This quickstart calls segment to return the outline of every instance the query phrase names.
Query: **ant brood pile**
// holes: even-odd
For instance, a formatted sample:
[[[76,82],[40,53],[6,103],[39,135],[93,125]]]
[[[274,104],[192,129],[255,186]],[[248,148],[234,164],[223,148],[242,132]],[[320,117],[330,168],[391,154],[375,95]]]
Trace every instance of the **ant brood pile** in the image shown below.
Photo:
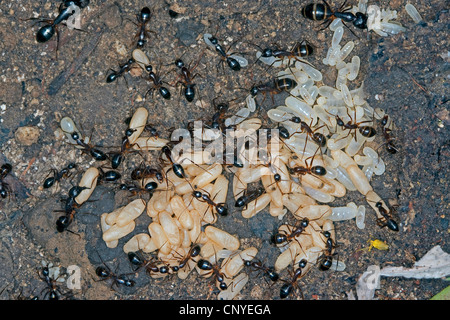
[[[322,73],[304,60],[286,55],[282,59],[257,53],[257,59],[273,67],[287,66],[270,86],[254,86],[255,91],[246,97],[247,108],[224,121],[225,126],[234,128],[234,139],[241,142],[233,152],[233,161],[223,165],[223,155],[216,155],[206,148],[179,157],[172,149],[173,143],[156,135],[146,136],[148,111],[142,107],[137,109],[130,121],[122,145],[120,157],[129,152],[159,151],[162,165],[160,169],[141,167],[134,173],[140,185],[134,189],[123,183],[124,188],[135,193],[146,192],[151,196],[148,201],[140,198],[101,216],[102,237],[108,248],[117,248],[120,239],[132,234],[136,226],[136,221],[144,212],[152,219],[147,232],[135,234],[124,244],[123,249],[133,264],[155,279],[176,273],[183,280],[195,269],[201,276],[214,278],[222,299],[233,299],[249,279],[248,275],[240,272],[246,267],[265,273],[273,282],[279,279],[278,273],[293,264],[293,280],[285,280],[279,296],[284,299],[315,264],[322,270],[343,270],[346,265],[336,259],[336,236],[334,222],[355,219],[358,228],[364,229],[366,208],[352,203],[344,207],[329,206],[335,199],[344,197],[348,191],[358,191],[375,212],[378,225],[397,232],[399,227],[392,216],[392,211],[369,185],[373,174],[380,175],[384,173],[384,163],[375,150],[367,145],[378,137],[375,120],[380,121],[387,151],[391,154],[397,152],[390,133],[393,129],[393,121],[381,110],[372,108],[364,98],[363,86],[350,90],[349,83],[357,78],[361,61],[357,55],[346,62],[355,45],[353,41],[340,45],[344,29],[338,18],[329,24],[334,33],[331,46],[322,62],[338,70],[335,87],[322,85]],[[236,208],[242,209],[242,216],[248,220],[267,208],[270,215],[282,221],[288,210],[297,221],[291,225],[284,223],[270,239],[282,251],[274,263],[274,267],[267,267],[255,258],[258,252],[256,247],[242,248],[238,237],[215,226],[217,219],[228,214],[227,196],[229,181],[224,171],[232,174],[232,192]],[[258,118],[245,119],[256,110],[256,94],[263,89],[278,90],[290,93],[283,105],[270,110],[266,114],[276,124],[275,133],[269,133]],[[61,127],[71,143],[93,156],[103,156],[91,143],[90,138],[80,136],[75,124],[68,117],[61,120]],[[74,199],[78,207],[87,201],[104,173],[96,167],[91,167],[84,174],[78,186],[81,191]],[[235,66],[233,59],[242,58],[224,51],[215,37],[207,34],[207,45],[216,50],[230,67]],[[188,130],[203,141],[212,141],[226,134],[217,129]],[[258,148],[262,138],[266,139],[266,153]],[[149,63],[144,57],[134,58],[146,67]],[[262,186],[251,192],[251,186],[261,182]],[[250,153],[254,156],[250,165],[239,165],[248,162]],[[143,254],[153,254],[149,260],[144,259]],[[162,84],[155,80],[155,90]]]

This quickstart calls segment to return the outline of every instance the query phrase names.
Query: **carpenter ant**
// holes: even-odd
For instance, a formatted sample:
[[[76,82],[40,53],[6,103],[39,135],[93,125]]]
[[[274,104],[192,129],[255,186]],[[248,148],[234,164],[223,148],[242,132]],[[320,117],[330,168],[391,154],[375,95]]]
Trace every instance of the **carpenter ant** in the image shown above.
[[[394,219],[393,221],[392,215],[383,207],[382,201],[375,202],[375,206],[382,217],[377,219],[377,224],[382,228],[386,227],[391,230],[394,231],[398,232],[399,228],[397,223]]]
[[[47,287],[42,290],[41,293],[45,290],[47,291],[44,296],[44,300],[48,297],[49,300],[59,300],[59,295],[67,295],[67,293],[63,294],[57,285],[58,280],[61,275],[59,275],[57,279],[52,279],[50,276],[50,271],[48,266],[46,266],[42,268],[40,274],[38,270],[38,272],[39,278],[46,283]]]
[[[213,274],[215,279],[219,282],[219,288],[222,290],[226,290],[228,287],[226,283],[225,282],[225,278],[226,276],[220,271],[220,267],[216,264],[212,264],[209,260],[201,259],[197,262],[197,266],[202,270],[209,271],[211,272],[208,274]]]
[[[265,192],[265,189],[263,188],[260,188],[248,193],[245,191],[244,195],[240,196],[236,201],[234,206],[240,208],[245,207],[251,202],[255,200]]]
[[[314,53],[314,49],[307,40],[303,40],[303,41],[295,43],[292,48],[288,50],[284,49],[280,49],[278,46],[270,47],[263,49],[256,45],[261,51],[261,54],[257,60],[257,61],[263,58],[268,58],[272,57],[283,60],[284,58],[288,58],[290,62],[293,59],[302,62],[307,62],[298,57],[305,57]],[[270,68],[276,61],[276,60],[268,67]]]
[[[290,78],[275,78],[274,80],[266,83],[262,83],[253,86],[250,90],[250,94],[252,98],[256,98],[259,93],[263,94],[264,98],[262,102],[263,104],[266,98],[266,94],[270,94],[272,99],[272,103],[274,104],[274,95],[289,91],[297,86],[297,82]]]
[[[127,287],[132,287],[135,285],[135,281],[130,279],[127,279],[125,276],[129,274],[122,274],[118,275],[114,272],[111,271],[109,267],[108,267],[98,253],[100,260],[101,260],[103,265],[102,266],[98,266],[95,271],[96,275],[101,279],[93,281],[104,281],[112,278],[112,282],[110,288],[112,290],[114,290],[113,286],[117,286],[121,285]]]
[[[366,14],[359,12],[356,13],[356,15],[347,11],[350,9],[341,10],[345,5],[347,1],[346,0],[338,10],[333,11],[329,5],[325,0],[322,0],[324,4],[320,3],[315,3],[309,4],[302,8],[301,12],[304,17],[311,20],[316,21],[323,21],[328,24],[322,29],[325,29],[335,18],[340,18],[345,26],[345,22],[350,22],[356,27],[360,29],[367,29],[367,20],[368,18]],[[349,29],[352,33],[354,32],[350,29]]]
[[[208,204],[210,208],[215,208],[217,213],[222,216],[227,216],[228,214],[228,208],[226,204],[227,203],[215,203],[207,192],[203,193],[199,191],[194,191],[193,194],[194,198],[202,202],[204,202]]]
[[[323,176],[327,174],[327,170],[322,166],[319,165],[313,166],[312,165],[315,156],[317,152],[317,149],[316,152],[313,156],[309,157],[305,160],[306,167],[302,166],[297,166],[292,168],[288,167],[287,167],[290,174],[304,175],[309,174],[317,176]],[[311,160],[308,165],[308,159],[312,159]]]
[[[3,181],[10,172],[11,174],[12,169],[12,165],[8,163],[5,163],[1,166],[0,171],[0,194],[1,198],[5,199],[6,198],[9,196],[10,189],[9,184],[4,181]]]
[[[155,178],[159,181],[158,182],[162,183],[164,179],[163,174],[158,170],[147,165],[147,166],[143,163],[141,163],[138,167],[132,170],[131,175],[131,179],[134,180],[139,180],[149,178]]]
[[[297,226],[293,227],[289,234],[285,232],[281,233],[282,232],[278,232],[271,237],[271,242],[276,245],[282,245],[294,239],[305,231],[306,228],[309,224],[309,219],[305,218],[303,218]]]
[[[356,131],[357,129],[361,135],[367,138],[368,138],[372,137],[376,135],[376,130],[371,126],[359,126],[364,123],[370,123],[374,121],[370,120],[367,120],[359,122],[354,123],[352,118],[349,113],[348,108],[347,110],[347,114],[350,119],[346,124],[338,115],[334,115],[335,119],[336,117],[337,126],[339,126],[344,130],[349,130],[348,134],[345,138],[353,132],[353,135],[355,139],[356,142],[357,138]],[[354,110],[355,122],[356,120],[356,107]]]
[[[122,285],[126,287],[132,287],[135,285],[135,281],[130,279],[127,279],[124,274],[118,275],[114,274],[106,265],[104,266],[100,266],[96,268],[96,275],[100,277],[101,279],[97,281],[104,281],[108,279],[113,279],[111,286],[112,290],[114,285],[118,286]]]
[[[186,256],[181,259],[179,263],[178,268],[180,269],[184,268],[189,261],[192,260],[200,255],[201,247],[197,244],[193,245],[192,245],[189,251],[186,255]]]
[[[98,168],[99,172],[98,181],[99,181],[113,182],[118,180],[122,177],[121,176],[120,172],[113,170],[104,171],[102,167],[100,167]]]
[[[391,129],[387,128],[388,119],[388,115],[386,115],[381,119],[382,133],[385,140],[386,149],[390,154],[394,154],[398,152],[398,150],[396,146],[393,143],[394,138],[390,135]]]
[[[146,71],[149,72],[149,80],[153,81],[153,86],[146,92],[145,99],[149,93],[151,93],[153,97],[153,90],[157,90],[164,99],[168,100],[171,98],[171,94],[169,90],[165,87],[163,86],[163,82],[158,74],[153,72],[153,67],[150,65],[146,65],[148,66],[145,66]]]
[[[167,171],[166,173],[166,175],[168,171],[172,169],[175,175],[180,178],[183,179],[187,178],[186,177],[186,175],[182,166],[174,161],[173,156],[172,158],[172,153],[171,149],[167,146],[165,146],[161,149],[162,153],[160,159],[162,162],[162,154],[164,154],[168,161],[172,164],[172,168]]]
[[[261,261],[256,261],[244,260],[244,264],[245,266],[253,268],[254,270],[258,270],[263,272],[264,274],[268,276],[271,281],[275,282],[279,280],[279,274],[277,273],[273,267],[268,267],[264,265]]]
[[[49,188],[53,186],[55,182],[57,182],[61,181],[61,179],[70,177],[71,175],[70,169],[71,170],[77,167],[75,163],[70,163],[65,167],[63,168],[59,171],[55,169],[51,169],[52,176],[47,178],[44,182],[43,185],[44,188]]]
[[[230,49],[225,50],[216,37],[209,34],[205,34],[204,37],[205,41],[210,48],[214,50],[220,55],[222,59],[217,65],[217,71],[221,64],[223,69],[223,63],[226,62],[230,68],[234,71],[238,71],[244,66],[248,65],[248,61],[244,58],[236,55],[236,53],[228,53]],[[233,45],[233,44],[229,46],[231,47]]]
[[[138,24],[135,24],[138,26],[139,30],[135,37],[136,38],[138,38],[137,44],[137,48],[143,48],[144,45],[146,41],[145,39],[147,35],[147,32],[146,27],[150,20],[151,16],[151,12],[149,8],[145,7],[141,9],[140,13],[136,15],[137,17]],[[149,30],[150,32],[154,33],[153,31]]]
[[[280,289],[280,298],[283,299],[287,298],[292,292],[295,288],[299,288],[297,280],[298,281],[303,275],[304,277],[303,270],[306,266],[308,262],[306,259],[302,259],[299,263],[299,267],[294,270],[291,280],[287,281],[282,279],[280,280],[286,282]],[[303,294],[301,291],[302,298],[303,300]]]
[[[58,25],[64,21],[68,20],[70,17],[76,13],[76,7],[83,8],[89,4],[89,0],[85,0],[81,1],[63,1],[59,8],[59,12],[58,16],[54,19],[49,19],[31,18],[26,20],[39,20],[38,22],[47,24],[40,28],[36,34],[36,40],[41,43],[44,43],[50,40],[56,33],[57,37],[57,41],[56,54],[57,56],[59,45],[59,36]],[[82,31],[80,28],[76,30]]]
[[[82,147],[82,151],[85,153],[89,153],[96,161],[103,161],[107,159],[107,155],[102,151],[96,148],[92,145],[89,143],[84,142],[81,138],[79,133],[74,131],[71,135],[72,139],[76,142],[76,144]]]
[[[324,231],[323,234],[325,236],[326,240],[326,248],[322,257],[320,261],[319,269],[322,271],[326,271],[330,269],[332,265],[333,257],[336,254],[332,253],[336,246],[335,247],[334,241],[331,237],[331,233],[328,231]]]
[[[194,67],[186,66],[184,62],[180,59],[177,59],[175,62],[176,67],[179,68],[180,73],[177,81],[175,84],[177,87],[180,83],[184,88],[184,92],[183,92],[185,97],[188,102],[192,102],[195,97],[195,86],[196,84],[192,82],[195,77],[199,75],[198,73],[192,75],[192,71],[193,72],[197,66],[203,54],[200,57],[200,58]]]
[[[152,259],[148,260],[136,252],[129,252],[128,254],[128,258],[131,264],[137,267],[136,271],[140,269],[144,269],[149,276],[151,272],[156,273],[160,272],[160,268],[157,266],[157,262],[156,261]],[[164,268],[163,270],[162,274],[163,272],[164,274]]]
[[[110,69],[112,72],[107,76],[106,81],[107,83],[111,83],[113,82],[130,70],[135,61],[133,58],[130,58],[127,62],[121,65],[119,65],[119,70],[117,71]]]

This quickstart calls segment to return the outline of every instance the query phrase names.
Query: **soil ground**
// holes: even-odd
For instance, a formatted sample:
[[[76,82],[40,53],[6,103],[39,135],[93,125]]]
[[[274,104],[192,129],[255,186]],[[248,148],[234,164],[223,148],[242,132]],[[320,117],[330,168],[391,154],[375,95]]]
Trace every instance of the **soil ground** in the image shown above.
[[[257,48],[251,44],[266,46],[276,42],[280,47],[288,47],[297,41],[306,39],[315,47],[315,53],[307,59],[324,74],[323,84],[333,84],[336,75],[321,63],[331,41],[332,32],[301,16],[300,9],[305,3],[298,1],[171,1],[170,8],[180,13],[175,19],[169,15],[169,5],[162,0],[154,2],[127,0],[118,2],[93,0],[83,12],[82,32],[60,26],[59,57],[55,58],[56,40],[38,44],[34,38],[39,27],[27,18],[55,16],[60,2],[32,1],[0,2],[0,64],[2,68],[0,87],[0,163],[8,162],[13,165],[13,173],[5,179],[13,190],[11,198],[0,201],[0,299],[45,295],[45,283],[40,280],[36,271],[42,260],[64,267],[75,265],[81,268],[81,290],[73,290],[73,298],[95,300],[118,299],[216,299],[218,291],[210,280],[193,275],[182,281],[175,277],[158,280],[149,279],[142,273],[136,275],[137,286],[130,289],[110,290],[110,281],[96,281],[95,268],[101,264],[98,255],[114,270],[120,273],[130,272],[130,266],[119,244],[118,249],[108,249],[100,238],[99,215],[127,202],[127,198],[107,184],[97,188],[91,198],[100,200],[83,205],[83,214],[78,214],[71,229],[80,236],[68,232],[59,233],[55,230],[56,210],[61,210],[61,198],[71,185],[69,180],[62,181],[58,191],[43,190],[41,186],[51,168],[60,168],[75,161],[82,171],[94,163],[58,135],[59,119],[69,115],[88,133],[93,132],[92,139],[99,146],[118,146],[125,127],[124,121],[137,107],[146,106],[150,115],[149,121],[167,138],[169,128],[183,127],[190,121],[212,114],[211,100],[220,95],[227,99],[242,98],[242,89],[273,77],[274,70],[267,71],[258,63],[237,73],[216,66],[220,58],[206,47],[202,39],[203,33],[217,33],[218,38],[236,43],[236,50],[245,53],[252,64]],[[405,12],[406,0],[377,1],[381,8],[389,7],[398,11],[398,19],[407,29],[404,33],[385,37],[352,28],[357,36],[345,29],[343,43],[353,39],[356,45],[352,54],[361,57],[361,71],[353,85],[359,86],[363,80],[370,106],[382,108],[395,122],[395,142],[401,151],[391,156],[382,147],[380,153],[386,164],[386,172],[370,181],[374,189],[383,199],[398,202],[397,218],[400,223],[400,232],[393,233],[376,225],[374,212],[368,210],[365,230],[359,230],[353,221],[336,223],[339,258],[347,265],[344,272],[322,272],[315,268],[299,282],[305,299],[336,300],[347,299],[346,292],[354,290],[357,279],[370,265],[410,267],[436,244],[450,253],[449,227],[449,93],[448,2],[440,0],[413,2],[426,23],[417,26]],[[149,27],[153,32],[145,47],[154,67],[158,66],[169,82],[174,80],[173,63],[179,57],[194,64],[203,55],[195,70],[198,93],[204,104],[188,103],[172,88],[173,99],[166,101],[157,96],[143,100],[149,84],[142,79],[126,75],[114,83],[105,83],[107,74],[128,58],[134,44],[136,14],[145,6],[151,6],[153,14]],[[239,211],[232,210],[231,214],[218,222],[218,226],[239,237],[243,247],[253,245],[260,249],[259,258],[271,265],[280,252],[269,243],[267,235],[281,223],[264,212],[249,220],[243,219]],[[419,280],[400,278],[382,278],[381,287],[374,296],[379,299],[424,300],[430,298],[449,284],[441,279]],[[279,299],[279,285],[272,286],[259,275],[253,274],[237,299]],[[25,125],[37,128],[37,141],[29,146],[16,132]],[[389,251],[356,251],[367,246],[367,239],[384,239],[389,245]],[[360,194],[350,191],[347,196],[332,204],[338,206],[353,201],[359,205],[366,202]],[[260,117],[267,120],[266,111],[273,106],[269,97],[258,111]],[[143,230],[149,220],[141,219]],[[284,97],[276,97],[275,104],[283,101]],[[62,81],[58,75],[71,75]],[[301,298],[298,292],[292,299]]]

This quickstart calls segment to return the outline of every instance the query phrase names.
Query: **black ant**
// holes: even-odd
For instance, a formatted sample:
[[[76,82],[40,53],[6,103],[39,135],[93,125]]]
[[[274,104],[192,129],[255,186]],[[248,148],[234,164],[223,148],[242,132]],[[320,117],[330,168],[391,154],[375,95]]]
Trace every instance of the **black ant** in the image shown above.
[[[69,163],[67,166],[58,171],[59,170],[53,169],[52,168],[51,173],[53,173],[53,176],[49,177],[44,181],[43,186],[45,188],[49,188],[53,186],[55,182],[57,182],[61,181],[61,179],[70,177],[71,175],[70,169],[71,170],[76,168],[76,164],[74,163]]]
[[[76,144],[82,147],[82,152],[87,153],[88,153],[97,161],[103,161],[107,159],[107,155],[102,151],[96,148],[92,145],[83,141],[79,133],[74,131],[71,135],[72,139],[76,142]]]
[[[183,92],[185,97],[188,102],[192,102],[195,97],[195,86],[196,84],[192,82],[196,76],[201,75],[197,73],[193,75],[191,74],[195,69],[200,61],[202,54],[199,60],[194,67],[186,66],[184,62],[180,59],[177,59],[175,62],[176,67],[179,68],[180,73],[177,81],[175,84],[177,87],[180,83],[184,88],[184,92]]]
[[[230,49],[225,50],[216,37],[206,33],[205,38],[206,43],[220,55],[222,59],[217,65],[217,70],[221,64],[223,68],[223,63],[226,62],[230,68],[234,71],[239,71],[242,66],[249,63],[243,58],[234,54],[236,53],[228,53]]]
[[[347,110],[347,114],[350,119],[346,124],[338,115],[334,115],[336,119],[337,126],[339,126],[344,130],[349,130],[348,134],[345,138],[352,133],[352,129],[354,131],[353,135],[355,139],[356,142],[357,139],[356,130],[358,130],[361,135],[367,138],[368,138],[372,137],[376,135],[376,130],[371,126],[359,126],[364,123],[370,123],[374,121],[370,120],[367,120],[353,123],[353,120],[349,113],[348,108]],[[356,120],[356,108],[354,109],[355,117],[355,122]]]
[[[382,217],[377,219],[377,224],[382,228],[386,227],[391,230],[394,231],[398,232],[399,228],[397,223],[394,219],[393,221],[392,215],[383,207],[382,201],[375,202],[375,206]]]
[[[326,248],[322,257],[320,261],[319,269],[322,271],[326,271],[330,269],[332,265],[334,253],[333,252],[336,246],[335,247],[334,241],[331,237],[331,233],[328,231],[324,231],[323,234],[325,236],[326,240]]]
[[[271,238],[271,242],[276,245],[282,245],[294,239],[305,231],[309,224],[309,219],[307,218],[303,218],[298,225],[294,226],[290,232],[289,234],[284,231],[283,233],[279,232],[275,233]]]
[[[50,276],[50,271],[48,266],[46,266],[41,269],[41,273],[38,272],[39,278],[46,283],[47,287],[42,290],[41,293],[45,290],[47,291],[44,296],[44,300],[48,297],[49,300],[59,300],[59,294],[63,295],[63,294],[60,290],[57,285],[58,280],[61,275],[59,275],[57,279],[52,279]]]
[[[292,275],[291,274],[292,279],[288,281],[281,279],[281,281],[287,282],[281,286],[280,291],[280,298],[283,299],[287,298],[292,292],[295,288],[299,288],[300,289],[298,285],[298,281],[303,275],[304,277],[303,270],[306,266],[308,262],[306,259],[302,259],[299,263],[299,267],[295,269]],[[299,291],[301,291],[302,298],[303,300],[303,294],[301,290]]]
[[[394,154],[398,152],[398,151],[397,147],[393,144],[393,140],[394,140],[390,134],[390,133],[392,130],[388,128],[387,129],[388,119],[388,115],[385,115],[381,120],[382,132],[384,139],[385,137],[386,143],[385,141],[386,149],[390,154]]]
[[[347,9],[340,11],[346,4],[347,0],[344,2],[338,10],[334,11],[330,8],[329,4],[324,0],[322,0],[324,4],[320,3],[315,3],[309,4],[302,8],[301,12],[304,17],[311,20],[316,21],[323,21],[328,24],[322,29],[325,29],[335,18],[340,18],[345,26],[345,22],[351,22],[356,27],[360,29],[367,29],[367,22],[368,16],[360,12],[357,12],[356,15],[347,11],[350,9]],[[349,29],[352,33],[354,32],[350,29]]]
[[[153,90],[157,90],[164,99],[168,100],[171,98],[171,94],[169,90],[165,87],[163,86],[163,82],[158,74],[153,72],[153,67],[150,65],[146,65],[148,66],[145,66],[146,71],[149,72],[149,80],[153,81],[153,86],[146,92],[145,99],[149,93],[151,93],[153,97]]]
[[[160,184],[163,182],[164,178],[163,174],[158,170],[142,163],[138,166],[138,167],[132,170],[131,175],[131,179],[134,180],[139,180],[149,178],[156,178]]]
[[[246,208],[249,203],[255,200],[261,196],[265,191],[265,189],[261,187],[262,188],[257,188],[257,189],[251,192],[244,191],[244,195],[243,195],[236,199],[235,206],[236,207],[240,208],[244,207]]]
[[[269,47],[264,50],[258,46],[262,52],[260,57],[256,60],[260,60],[260,58],[268,58],[272,57],[283,60],[284,58],[288,58],[289,60],[293,59],[297,61],[303,62],[303,60],[298,57],[305,57],[313,54],[314,50],[313,48],[307,40],[304,40],[300,42],[296,42],[290,50],[281,49],[277,46]],[[276,60],[268,67],[270,68],[274,64]]]
[[[40,28],[36,34],[36,40],[41,43],[44,43],[50,40],[56,33],[57,37],[57,41],[56,54],[57,55],[59,44],[59,32],[57,26],[64,21],[68,20],[70,17],[76,13],[76,7],[83,8],[89,4],[89,0],[77,1],[67,0],[60,4],[58,16],[54,19],[47,19],[31,18],[26,20],[40,20],[37,22],[48,23]]]
[[[226,204],[227,203],[215,203],[207,192],[203,193],[199,191],[193,191],[193,196],[199,201],[207,203],[210,208],[215,208],[216,212],[220,215],[223,216],[227,216],[228,214],[228,208]]]
[[[173,156],[172,158],[172,153],[171,149],[167,146],[165,146],[161,149],[162,153],[160,159],[163,163],[162,155],[164,154],[168,161],[172,164],[172,168],[167,171],[166,173],[166,175],[169,170],[173,170],[174,174],[178,177],[182,179],[186,179],[186,175],[182,166],[174,161]]]
[[[220,271],[220,267],[216,264],[213,264],[209,261],[204,259],[200,259],[197,263],[198,268],[202,270],[208,271],[212,271],[208,274],[213,274],[215,279],[219,282],[219,287],[221,290],[225,290],[229,287],[228,286],[225,281],[225,277],[227,277]]]
[[[146,27],[150,20],[151,16],[151,12],[149,8],[145,7],[141,9],[140,13],[136,15],[137,17],[138,24],[137,25],[139,28],[139,30],[135,37],[136,38],[138,38],[137,44],[137,48],[143,48],[144,45],[146,41],[145,38],[147,36],[147,32]],[[154,32],[150,30],[150,32],[154,33]]]
[[[98,280],[93,280],[96,281],[104,281],[112,278],[112,282],[110,287],[113,291],[113,285],[117,286],[121,285],[127,287],[132,287],[135,285],[135,281],[130,279],[127,279],[126,274],[122,274],[118,275],[114,272],[113,273],[110,269],[99,255],[100,259],[101,260],[103,265],[102,266],[98,266],[95,271],[96,275],[101,278]]]
[[[257,261],[245,260],[244,259],[244,264],[245,266],[253,268],[254,270],[258,270],[263,272],[272,282],[275,282],[279,280],[279,275],[275,270],[273,267],[269,267],[264,265],[261,261],[255,260]]]
[[[161,268],[157,266],[157,262],[153,259],[148,260],[146,259],[141,255],[136,252],[128,252],[128,258],[131,264],[137,267],[138,268],[134,271],[141,270],[139,269],[145,270],[148,275],[151,275],[151,272],[156,273],[160,272]],[[162,268],[162,272],[160,273],[164,273],[164,268]]]
[[[111,83],[113,82],[130,70],[135,62],[136,61],[132,58],[130,58],[127,62],[121,65],[119,65],[119,70],[117,71],[110,69],[112,72],[107,76],[106,81],[107,83]]]
[[[254,86],[250,89],[250,94],[252,98],[256,98],[256,96],[260,93],[264,95],[264,99],[262,100],[263,104],[266,98],[266,94],[270,94],[272,99],[272,103],[274,103],[274,95],[289,91],[297,86],[297,82],[290,78],[275,78],[274,80],[266,83],[262,83]]]
[[[8,163],[5,163],[1,166],[0,171],[0,195],[3,199],[7,198],[11,189],[10,190],[9,184],[4,181],[3,181],[6,177],[7,175],[11,173],[12,169],[12,165]]]

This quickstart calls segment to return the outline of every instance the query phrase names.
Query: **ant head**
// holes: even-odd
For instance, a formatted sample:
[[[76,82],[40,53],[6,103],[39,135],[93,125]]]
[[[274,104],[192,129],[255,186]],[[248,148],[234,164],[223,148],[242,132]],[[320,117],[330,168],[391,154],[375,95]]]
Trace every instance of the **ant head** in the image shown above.
[[[185,64],[181,59],[177,59],[175,62],[175,65],[179,68],[181,68],[185,66]]]
[[[218,111],[224,111],[228,110],[229,106],[228,104],[224,103],[219,103],[216,107]]]
[[[346,125],[345,124],[343,120],[337,115],[336,116],[337,125],[342,126]]]
[[[299,267],[303,269],[304,268],[306,267],[308,261],[306,259],[302,259],[301,261],[300,259],[299,266]]]
[[[152,65],[147,65],[146,64],[145,69],[147,72],[152,72],[153,68]]]
[[[273,50],[271,48],[267,48],[263,50],[261,56],[261,57],[268,58],[272,56],[273,56]]]
[[[78,132],[74,131],[71,135],[72,139],[75,140],[79,140],[80,138],[80,136]]]
[[[217,45],[218,43],[218,39],[216,37],[212,36],[208,38],[209,40],[213,45]]]
[[[356,20],[353,21],[353,25],[358,28],[361,29],[367,29],[367,23],[368,17],[366,14],[359,12],[357,12],[356,15]]]
[[[257,86],[253,86],[250,90],[250,93],[253,98],[256,97],[259,92],[259,90]]]

